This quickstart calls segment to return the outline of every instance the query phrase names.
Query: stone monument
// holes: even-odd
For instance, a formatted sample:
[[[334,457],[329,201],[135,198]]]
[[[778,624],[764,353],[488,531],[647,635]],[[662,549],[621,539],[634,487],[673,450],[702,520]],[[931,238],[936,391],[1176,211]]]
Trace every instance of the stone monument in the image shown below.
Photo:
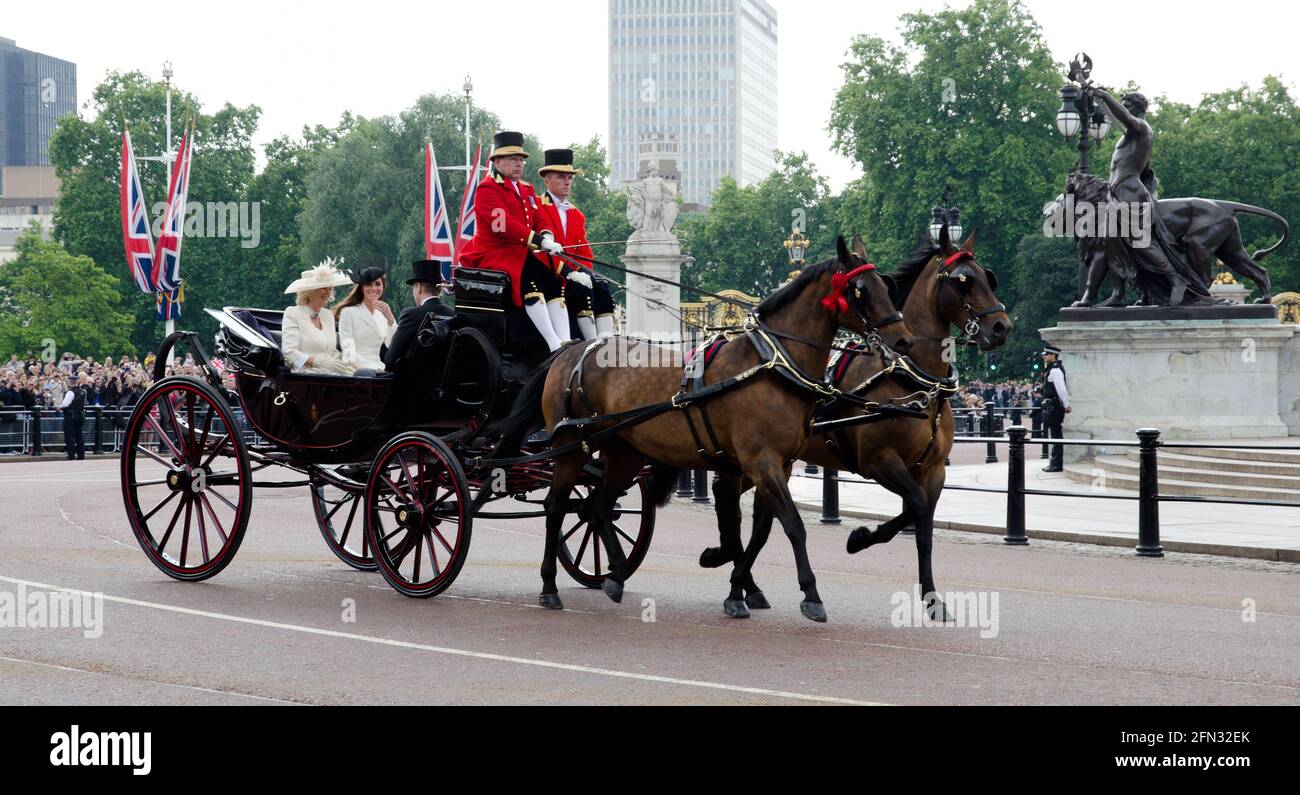
[[[678,212],[677,183],[661,176],[656,166],[651,166],[639,180],[624,184],[628,194],[627,216],[634,229],[621,260],[625,268],[672,282],[679,282],[682,259],[680,243],[672,231]],[[627,334],[664,340],[676,340],[680,332],[680,322],[676,312],[680,302],[680,288],[629,273],[626,278]]]

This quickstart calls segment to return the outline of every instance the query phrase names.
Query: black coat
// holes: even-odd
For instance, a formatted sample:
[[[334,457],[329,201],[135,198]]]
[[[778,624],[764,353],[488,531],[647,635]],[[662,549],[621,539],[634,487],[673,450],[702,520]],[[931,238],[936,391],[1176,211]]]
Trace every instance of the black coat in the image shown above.
[[[398,323],[391,342],[381,353],[381,358],[387,371],[393,372],[397,362],[411,354],[417,344],[417,333],[423,322],[426,315],[432,314],[441,318],[445,318],[451,326],[455,318],[455,312],[436,298],[431,298],[419,306],[406,308],[398,318]]]

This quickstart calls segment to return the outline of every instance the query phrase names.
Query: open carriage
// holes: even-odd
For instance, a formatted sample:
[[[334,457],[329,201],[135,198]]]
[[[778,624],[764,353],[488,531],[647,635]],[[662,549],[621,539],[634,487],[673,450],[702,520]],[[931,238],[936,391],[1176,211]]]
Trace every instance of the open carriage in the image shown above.
[[[154,385],[139,400],[127,424],[121,461],[121,489],[132,531],[152,563],[172,578],[195,581],[214,576],[233,560],[249,523],[254,488],[305,487],[315,520],[330,550],[353,569],[378,570],[395,590],[412,597],[431,597],[451,586],[467,556],[475,517],[519,518],[544,516],[540,501],[529,494],[549,487],[551,462],[545,459],[498,469],[483,467],[496,439],[494,423],[507,413],[523,381],[545,355],[514,311],[506,274],[460,268],[456,286],[457,328],[448,337],[429,323],[421,329],[415,353],[398,363],[390,375],[374,378],[291,373],[279,352],[281,311],[232,307],[207,311],[221,322],[216,351],[235,384],[229,391],[194,332],[172,333],[158,350]],[[588,519],[587,498],[601,477],[598,458],[585,471],[567,506],[574,519],[563,535],[558,557],[568,574],[587,587],[599,587],[608,571],[609,555]],[[633,569],[645,558],[656,518],[644,474],[618,502],[614,521],[623,551]],[[203,377],[164,377],[167,357],[180,342],[188,344]],[[482,507],[507,498],[515,501],[498,512]],[[276,471],[293,473],[289,479],[266,477]]]

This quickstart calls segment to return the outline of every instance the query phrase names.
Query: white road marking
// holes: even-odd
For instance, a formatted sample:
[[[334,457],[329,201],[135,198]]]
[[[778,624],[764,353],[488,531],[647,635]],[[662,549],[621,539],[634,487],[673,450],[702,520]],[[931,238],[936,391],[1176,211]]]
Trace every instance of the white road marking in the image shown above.
[[[192,685],[164,682],[153,679],[136,677],[112,671],[98,671],[19,658],[0,656],[0,661],[4,661],[77,673],[104,676],[113,676],[130,679],[134,679],[164,686],[215,694],[233,696],[287,705],[303,705],[304,702],[299,702],[245,693],[237,691],[208,688]]]
[[[37,589],[60,591],[83,596],[102,596],[104,601],[267,628],[370,643],[482,660],[625,679],[731,692],[797,701],[860,706],[886,706],[885,703],[776,690],[616,670],[431,645],[232,615],[84,591],[77,589],[4,576],[0,576],[0,580]]]

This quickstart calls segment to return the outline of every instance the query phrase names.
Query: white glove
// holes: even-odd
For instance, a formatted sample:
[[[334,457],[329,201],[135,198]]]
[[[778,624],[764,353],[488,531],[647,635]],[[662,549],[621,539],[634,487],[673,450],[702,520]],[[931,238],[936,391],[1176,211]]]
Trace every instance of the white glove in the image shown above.
[[[556,241],[552,235],[548,234],[543,236],[539,247],[543,250],[551,254],[556,255],[562,254],[564,250],[562,246]]]
[[[569,272],[567,276],[568,280],[572,281],[588,289],[592,289],[592,280],[590,275],[584,271],[578,270],[574,270]]]

